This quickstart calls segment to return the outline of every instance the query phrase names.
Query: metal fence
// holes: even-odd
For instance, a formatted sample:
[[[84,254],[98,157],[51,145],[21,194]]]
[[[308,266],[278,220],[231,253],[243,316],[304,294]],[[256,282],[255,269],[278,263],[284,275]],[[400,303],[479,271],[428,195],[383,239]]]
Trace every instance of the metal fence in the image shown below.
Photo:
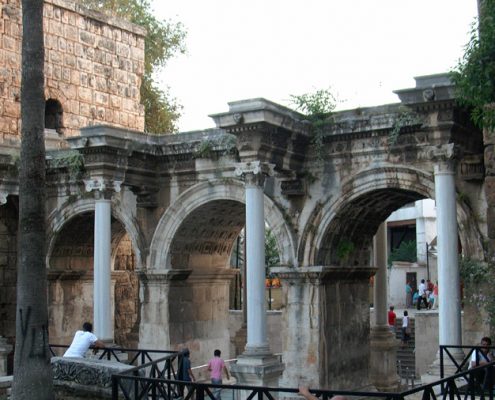
[[[204,383],[178,381],[171,367],[173,362],[166,363],[168,358],[164,357],[128,371],[122,374],[116,374],[112,376],[112,399],[116,400],[120,398],[127,400],[147,399],[180,400],[216,400],[215,392],[218,390],[229,391],[228,398],[249,400],[253,399],[260,400],[266,399],[271,400],[282,397],[296,397],[298,389],[294,388],[264,387],[237,385],[219,385]],[[387,400],[400,400],[411,399],[434,400],[438,399],[447,400],[483,400],[488,399],[493,400],[493,386],[485,387],[479,384],[478,376],[493,374],[495,362],[471,369],[462,368],[467,363],[457,361],[459,368],[457,373],[428,384],[423,385],[399,392],[378,392],[327,390],[311,390],[312,394],[323,400],[327,400],[336,395],[341,395],[351,398],[379,398]],[[441,357],[449,356],[449,346],[443,346],[440,351]],[[155,369],[154,365],[161,363],[169,367],[169,370],[163,369]],[[478,347],[465,347],[471,350],[464,359],[468,360],[472,351]],[[442,374],[445,370],[442,364],[441,368]],[[142,374],[145,369],[149,374]]]

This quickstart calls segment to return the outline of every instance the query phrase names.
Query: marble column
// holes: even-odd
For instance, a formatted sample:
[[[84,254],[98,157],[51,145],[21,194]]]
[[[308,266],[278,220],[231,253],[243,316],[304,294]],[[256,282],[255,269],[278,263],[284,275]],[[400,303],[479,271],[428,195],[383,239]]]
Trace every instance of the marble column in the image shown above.
[[[389,329],[387,314],[387,233],[386,222],[383,222],[379,227],[373,241],[374,247],[374,263],[377,270],[374,279],[374,305],[375,325],[372,327],[370,337],[370,380],[375,387],[381,391],[394,391],[398,389],[399,385],[399,379],[396,366],[397,362],[397,351],[398,343],[393,332]]]
[[[269,171],[269,165],[257,161],[239,164],[236,169],[236,174],[245,178],[246,198],[246,254],[247,264],[246,268],[247,314],[247,342],[244,353],[238,357],[238,362],[231,368],[233,376],[237,378],[239,383],[252,385],[271,386],[278,386],[278,379],[284,369],[278,358],[271,353],[267,338],[266,325],[265,276],[265,230],[263,182]]]
[[[113,191],[120,191],[120,183],[113,183],[113,190],[109,190],[108,185],[101,179],[86,181],[86,188],[87,192],[94,191],[95,195],[94,243],[94,280],[93,303],[93,330],[95,334],[100,340],[108,342],[113,342],[113,318],[112,301],[111,278],[111,202],[110,198]]]
[[[458,235],[456,205],[456,198],[453,161],[438,162],[434,167],[435,181],[435,195],[437,215],[437,237],[438,271],[439,294],[445,301],[439,301],[439,345],[462,345],[460,284],[458,254]]]
[[[447,149],[446,156],[437,158],[434,168],[436,212],[437,218],[437,255],[439,296],[443,300],[439,301],[438,321],[439,329],[439,345],[462,345],[460,282],[458,256],[458,235],[456,203],[454,149]],[[421,378],[423,383],[427,383],[440,379],[440,355],[438,351],[435,361]],[[444,372],[446,376],[455,373],[456,369],[448,357],[444,357]],[[450,349],[451,354],[461,362],[464,355],[461,350]]]
[[[101,198],[95,200],[94,246],[94,334],[101,340],[113,340],[113,322],[111,306],[111,200]]]

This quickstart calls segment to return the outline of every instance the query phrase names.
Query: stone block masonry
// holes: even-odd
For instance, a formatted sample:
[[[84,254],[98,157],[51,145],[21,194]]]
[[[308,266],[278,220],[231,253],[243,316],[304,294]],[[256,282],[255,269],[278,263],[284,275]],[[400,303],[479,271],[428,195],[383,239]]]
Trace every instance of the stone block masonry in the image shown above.
[[[67,136],[79,135],[79,129],[85,126],[104,124],[144,131],[144,108],[140,103],[140,87],[144,70],[145,30],[126,21],[88,10],[75,2],[64,0],[45,0],[44,15],[45,49],[45,98],[59,101],[63,111],[61,132]],[[11,135],[20,135],[20,106],[22,19],[20,0],[2,0],[0,15],[0,137]]]

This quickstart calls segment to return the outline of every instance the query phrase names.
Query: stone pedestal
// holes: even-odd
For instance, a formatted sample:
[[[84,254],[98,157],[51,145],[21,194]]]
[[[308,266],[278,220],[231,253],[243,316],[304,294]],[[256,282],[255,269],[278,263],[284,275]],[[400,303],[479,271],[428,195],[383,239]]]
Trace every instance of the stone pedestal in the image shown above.
[[[2,337],[0,337],[0,376],[4,376],[7,375],[7,358],[10,353],[12,350],[13,346],[7,343],[7,339]]]
[[[280,362],[279,358],[271,354],[254,356],[256,355],[244,355],[239,356],[236,364],[231,365],[230,370],[232,375],[237,379],[237,383],[243,385],[275,387],[279,387],[279,379],[284,369],[284,365]],[[245,399],[249,393],[243,393],[241,390],[241,399]]]
[[[387,324],[386,325],[375,326],[371,329],[370,340],[370,379],[374,386],[380,391],[390,392],[399,390],[400,382],[397,373],[397,352],[398,342],[394,335],[390,330]]]

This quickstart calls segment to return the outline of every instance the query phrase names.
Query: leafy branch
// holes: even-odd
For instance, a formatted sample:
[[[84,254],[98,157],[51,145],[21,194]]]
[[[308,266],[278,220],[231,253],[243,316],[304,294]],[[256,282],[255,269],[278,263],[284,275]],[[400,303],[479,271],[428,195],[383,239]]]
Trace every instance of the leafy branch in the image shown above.
[[[456,91],[460,104],[471,108],[471,118],[476,126],[493,130],[495,126],[495,109],[492,105],[495,101],[495,0],[483,0],[480,10],[480,17],[472,24],[469,41],[465,48],[464,54],[451,74],[451,79],[455,85]]]
[[[337,98],[331,93],[330,89],[321,89],[312,93],[308,93],[300,95],[290,95],[291,102],[298,111],[302,112],[311,123],[312,125],[312,143],[316,149],[317,159],[322,162],[324,158],[324,150],[323,146],[324,138],[324,126],[330,122],[330,117],[336,106]]]

